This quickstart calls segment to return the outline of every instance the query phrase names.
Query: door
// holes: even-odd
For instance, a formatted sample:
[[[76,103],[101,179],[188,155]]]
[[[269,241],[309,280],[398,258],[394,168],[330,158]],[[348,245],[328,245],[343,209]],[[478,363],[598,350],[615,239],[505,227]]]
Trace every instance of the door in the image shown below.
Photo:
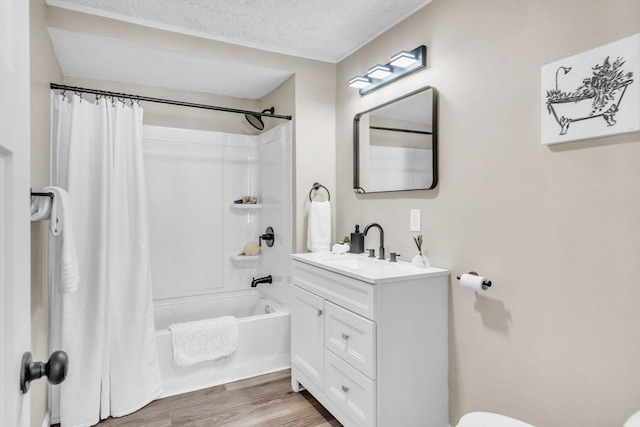
[[[322,390],[324,390],[324,300],[317,296],[292,284],[291,325],[291,360],[293,364]]]
[[[30,82],[29,65],[29,1],[0,0],[0,427],[26,427],[30,426],[29,411],[29,395],[21,394],[19,384],[20,367],[23,353],[30,350],[30,264],[29,155],[30,146],[29,111]]]

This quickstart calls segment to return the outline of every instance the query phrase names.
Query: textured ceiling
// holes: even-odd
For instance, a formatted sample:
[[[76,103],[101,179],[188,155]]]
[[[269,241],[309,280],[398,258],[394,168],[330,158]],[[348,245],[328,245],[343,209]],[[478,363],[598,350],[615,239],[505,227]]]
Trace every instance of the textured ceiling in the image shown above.
[[[175,31],[275,52],[330,62],[337,62],[416,11],[432,0],[46,0],[49,5],[56,6],[127,21],[143,25]]]

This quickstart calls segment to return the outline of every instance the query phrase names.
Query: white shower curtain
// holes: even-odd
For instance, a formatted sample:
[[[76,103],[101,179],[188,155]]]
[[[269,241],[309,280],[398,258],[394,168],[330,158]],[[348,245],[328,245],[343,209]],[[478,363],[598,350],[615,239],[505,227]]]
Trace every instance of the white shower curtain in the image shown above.
[[[52,343],[69,354],[68,378],[60,385],[59,412],[62,426],[91,426],[110,416],[118,417],[134,412],[158,397],[161,392],[161,381],[156,353],[149,251],[148,224],[142,149],[142,108],[136,104],[131,106],[104,98],[95,103],[73,96],[70,102],[53,93],[52,138],[52,181],[71,194],[80,278],[77,293],[61,294],[52,285]]]

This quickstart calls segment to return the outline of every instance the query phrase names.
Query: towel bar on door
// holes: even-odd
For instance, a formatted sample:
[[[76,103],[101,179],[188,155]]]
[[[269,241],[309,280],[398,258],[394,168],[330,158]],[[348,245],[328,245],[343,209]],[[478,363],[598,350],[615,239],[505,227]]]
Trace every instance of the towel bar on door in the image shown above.
[[[54,198],[54,194],[50,192],[33,192],[32,189],[30,193],[31,197],[37,196],[46,197]]]
[[[330,201],[330,193],[328,189],[324,186],[320,184],[317,182],[315,182],[312,187],[312,188],[309,193],[309,200],[312,201],[312,197],[311,199],[312,193],[315,189],[316,191],[322,188],[327,192],[328,197],[327,201]]]

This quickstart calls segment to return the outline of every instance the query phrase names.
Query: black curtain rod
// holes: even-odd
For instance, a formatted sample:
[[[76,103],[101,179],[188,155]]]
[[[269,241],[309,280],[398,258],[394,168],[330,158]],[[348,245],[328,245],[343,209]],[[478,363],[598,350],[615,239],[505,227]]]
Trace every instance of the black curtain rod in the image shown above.
[[[233,113],[246,114],[250,114],[258,117],[263,116],[280,119],[291,120],[292,116],[279,115],[238,109],[201,104],[157,98],[121,93],[63,85],[54,83],[50,83],[50,88],[56,90],[71,91],[75,93],[87,93],[118,98],[125,98],[133,100],[159,103],[180,106],[220,111]]]

